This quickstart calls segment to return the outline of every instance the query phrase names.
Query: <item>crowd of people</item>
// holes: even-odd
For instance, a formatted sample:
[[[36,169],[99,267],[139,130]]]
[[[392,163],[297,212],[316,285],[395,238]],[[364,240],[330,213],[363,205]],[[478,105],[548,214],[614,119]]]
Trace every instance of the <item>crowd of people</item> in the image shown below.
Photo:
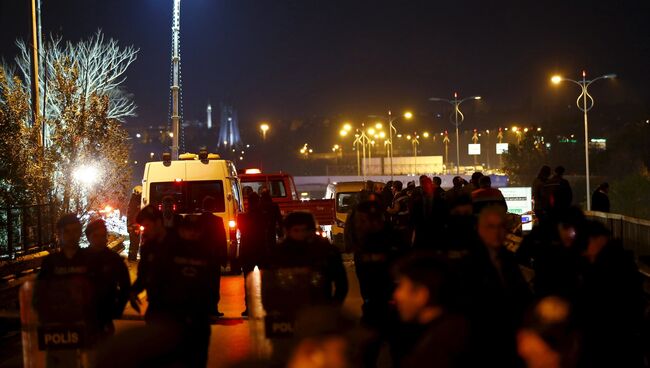
[[[218,309],[221,267],[227,264],[248,276],[256,266],[261,270],[261,300],[266,312],[266,333],[273,346],[272,358],[242,362],[240,366],[335,367],[644,367],[644,293],[634,259],[601,223],[590,221],[573,203],[571,187],[563,177],[564,169],[543,167],[532,188],[538,222],[517,247],[506,247],[506,237],[518,225],[507,213],[507,203],[499,190],[492,187],[490,177],[475,173],[469,182],[455,176],[452,189],[443,190],[440,178],[421,175],[418,183],[367,183],[345,224],[345,253],[351,253],[362,299],[362,318],[358,324],[341,309],[350,287],[341,252],[320,234],[311,213],[293,212],[283,218],[267,191],[247,194],[247,211],[237,219],[241,235],[238,255],[228,259],[223,220],[208,211],[200,215],[168,217],[154,206],[143,207],[134,222],[143,227],[137,278],[131,286],[122,264],[106,251],[105,228],[97,220],[85,228],[92,247],[79,250],[81,225],[75,215],[64,216],[56,227],[62,252],[50,255],[45,261],[38,279],[56,282],[82,278],[94,284],[82,314],[96,316],[95,343],[105,341],[97,362],[114,366],[206,366],[212,319],[223,315]],[[139,311],[139,293],[147,290],[146,326],[117,340],[111,339],[112,319],[120,315],[127,301]],[[288,323],[290,328],[278,332],[273,329],[273,323]],[[45,317],[52,309],[38,299]],[[248,299],[242,318],[249,315]]]

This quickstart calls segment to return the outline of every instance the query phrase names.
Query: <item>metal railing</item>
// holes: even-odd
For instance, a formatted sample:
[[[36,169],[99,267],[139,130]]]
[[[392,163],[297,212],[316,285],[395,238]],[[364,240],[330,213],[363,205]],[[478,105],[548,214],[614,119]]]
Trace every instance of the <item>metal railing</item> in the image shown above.
[[[614,238],[620,240],[625,248],[634,252],[636,258],[645,274],[650,263],[650,220],[639,219],[618,214],[607,213],[594,211],[587,211],[585,214],[587,218],[604,223],[611,232]]]
[[[13,207],[0,207],[0,259],[5,260],[11,260],[21,256],[48,248],[53,244],[54,236],[54,226],[56,219],[55,206],[48,204],[42,205],[29,205]]]

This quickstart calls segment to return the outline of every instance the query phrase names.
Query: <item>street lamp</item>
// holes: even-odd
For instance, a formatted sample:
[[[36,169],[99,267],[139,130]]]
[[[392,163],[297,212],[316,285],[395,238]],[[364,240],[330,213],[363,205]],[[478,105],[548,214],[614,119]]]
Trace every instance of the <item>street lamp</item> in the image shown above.
[[[389,129],[389,139],[385,143],[388,147],[388,151],[389,161],[391,180],[393,180],[393,133],[398,134],[394,124],[398,119],[392,115],[392,111],[390,109],[388,112],[388,116],[384,116],[370,115],[369,118],[376,118],[383,119],[388,121]],[[403,115],[403,119],[409,120],[413,118],[413,113],[409,111],[405,111]]]
[[[588,136],[588,116],[587,112],[593,108],[594,104],[594,100],[588,91],[589,86],[596,81],[602,79],[611,79],[616,78],[616,74],[606,74],[591,80],[586,80],[586,71],[582,70],[582,80],[574,80],[557,75],[556,75],[551,78],[551,82],[556,85],[564,81],[572,82],[580,87],[581,92],[576,101],[577,107],[584,113],[584,128],[585,162],[586,188],[587,206],[587,210],[591,211],[590,186],[589,153]]]
[[[459,128],[460,124],[464,121],[464,114],[460,111],[459,106],[464,102],[470,100],[479,100],[483,97],[479,96],[473,96],[458,100],[458,95],[455,91],[453,99],[435,98],[436,97],[429,98],[429,101],[440,102],[445,102],[451,104],[454,108],[454,118],[453,123],[456,129],[456,153],[457,158],[456,167],[457,167],[456,174],[459,175],[460,173],[460,159],[459,136]]]
[[[269,131],[270,127],[267,123],[263,123],[260,125],[260,129],[262,133],[263,139],[264,140],[266,140],[266,136],[268,131]]]

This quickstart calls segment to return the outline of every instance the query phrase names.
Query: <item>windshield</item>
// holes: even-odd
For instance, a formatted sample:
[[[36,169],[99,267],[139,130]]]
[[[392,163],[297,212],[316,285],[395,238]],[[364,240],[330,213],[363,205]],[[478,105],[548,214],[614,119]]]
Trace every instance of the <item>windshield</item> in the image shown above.
[[[213,212],[225,212],[225,203],[223,183],[220,179],[215,181],[165,182],[151,183],[150,190],[150,203],[162,209],[163,202],[166,200],[171,202],[174,207],[174,211],[178,213],[195,213],[204,211]]]
[[[360,192],[343,192],[341,193],[337,193],[336,198],[336,213],[346,213],[352,210],[359,202]]]
[[[271,180],[267,181],[244,182],[242,183],[243,191],[245,196],[251,191],[260,194],[262,188],[266,187],[269,189],[271,196],[275,198],[282,197],[286,197],[286,190],[285,185],[283,180]]]

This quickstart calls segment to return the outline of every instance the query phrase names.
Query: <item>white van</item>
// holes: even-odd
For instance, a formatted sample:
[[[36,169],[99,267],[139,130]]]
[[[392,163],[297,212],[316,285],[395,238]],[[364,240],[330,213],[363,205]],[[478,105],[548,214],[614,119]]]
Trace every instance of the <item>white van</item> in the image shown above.
[[[237,215],[243,211],[243,205],[240,185],[235,166],[231,161],[221,159],[215,154],[208,154],[203,150],[199,155],[193,154],[184,154],[179,156],[179,160],[172,161],[169,154],[163,155],[163,161],[151,162],[146,163],[142,183],[142,198],[141,207],[152,205],[162,208],[163,198],[173,198],[173,210],[180,215],[200,213],[206,210],[210,211],[223,219],[230,251],[237,250]],[[214,207],[210,209],[203,209],[203,200],[208,197],[214,198]]]
[[[344,229],[348,214],[360,201],[360,192],[366,187],[366,182],[359,181],[357,182],[342,182],[334,184],[329,184],[326,191],[325,199],[335,199],[335,223],[331,231],[333,243],[342,250],[345,246],[344,233]]]

